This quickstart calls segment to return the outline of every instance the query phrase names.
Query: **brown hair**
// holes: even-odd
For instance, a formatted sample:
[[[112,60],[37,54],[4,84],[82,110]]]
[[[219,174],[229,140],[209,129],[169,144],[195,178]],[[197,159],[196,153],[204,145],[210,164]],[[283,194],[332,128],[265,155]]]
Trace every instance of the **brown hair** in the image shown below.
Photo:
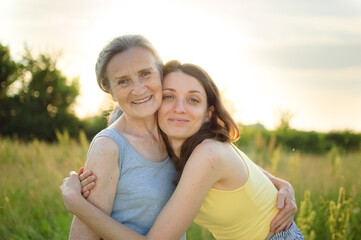
[[[221,100],[221,96],[217,87],[214,82],[205,70],[196,65],[187,63],[183,64],[176,60],[172,60],[165,64],[163,70],[163,77],[172,72],[180,71],[197,79],[206,92],[208,108],[212,106],[214,107],[211,119],[203,124],[197,133],[185,140],[181,147],[180,155],[179,159],[175,154],[169,143],[167,136],[163,132],[163,137],[167,145],[168,152],[175,165],[178,175],[178,177],[174,183],[178,183],[184,167],[193,150],[205,139],[214,139],[223,142],[235,142],[239,137],[239,130],[237,125],[225,108]]]

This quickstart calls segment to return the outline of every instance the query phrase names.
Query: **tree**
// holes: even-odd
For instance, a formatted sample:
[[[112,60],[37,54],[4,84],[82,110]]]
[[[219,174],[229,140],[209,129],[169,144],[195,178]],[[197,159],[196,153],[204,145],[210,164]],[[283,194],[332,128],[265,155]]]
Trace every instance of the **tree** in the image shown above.
[[[279,119],[279,123],[277,127],[275,128],[278,130],[285,132],[290,129],[290,123],[293,118],[294,118],[294,114],[289,110],[285,110],[283,111],[279,111],[278,113]]]
[[[6,97],[7,91],[10,85],[15,81],[17,76],[17,72],[19,68],[17,63],[16,63],[12,60],[10,55],[10,51],[8,47],[3,45],[0,42],[0,100]]]
[[[5,83],[13,82],[17,82],[17,91],[14,90],[15,94],[11,95],[7,94],[9,91],[5,92],[5,97],[1,99],[0,108],[1,108],[0,115],[0,133],[4,135],[16,135],[21,138],[29,139],[35,137],[40,139],[49,140],[55,139],[55,129],[62,131],[67,128],[71,136],[77,134],[79,130],[79,121],[71,108],[76,98],[79,94],[79,83],[77,79],[68,82],[67,78],[56,68],[56,59],[50,55],[40,54],[38,58],[34,58],[31,54],[30,50],[26,48],[21,64],[18,65],[21,70],[16,79],[12,81],[11,77],[7,77],[8,80],[4,80]],[[11,73],[11,63],[3,67]],[[9,57],[7,62],[13,62]]]

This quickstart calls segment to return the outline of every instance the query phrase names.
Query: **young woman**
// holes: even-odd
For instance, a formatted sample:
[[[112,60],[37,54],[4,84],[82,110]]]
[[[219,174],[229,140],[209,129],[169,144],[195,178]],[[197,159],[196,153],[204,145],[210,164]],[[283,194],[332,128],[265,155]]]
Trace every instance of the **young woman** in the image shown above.
[[[76,215],[101,236],[106,239],[176,239],[182,236],[193,220],[197,223],[209,229],[217,239],[266,239],[272,237],[272,239],[304,239],[294,222],[290,228],[275,235],[269,230],[272,219],[277,215],[277,190],[263,172],[243,153],[230,143],[238,137],[238,127],[224,108],[217,88],[206,72],[197,66],[190,64],[181,64],[175,60],[166,64],[164,71],[163,94],[163,102],[158,114],[158,120],[159,126],[166,135],[168,151],[181,177],[174,193],[157,218],[149,232],[144,236],[115,221],[84,199],[81,194],[81,185],[76,174],[71,173],[69,178],[65,179],[61,187],[64,202],[68,210]]]

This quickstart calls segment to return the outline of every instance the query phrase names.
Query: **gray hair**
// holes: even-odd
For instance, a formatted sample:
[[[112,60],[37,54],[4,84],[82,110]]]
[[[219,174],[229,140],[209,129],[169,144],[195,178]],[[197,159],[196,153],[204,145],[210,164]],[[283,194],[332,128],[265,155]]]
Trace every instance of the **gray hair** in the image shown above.
[[[163,73],[163,63],[158,53],[148,39],[141,35],[124,35],[115,38],[106,45],[99,54],[95,67],[96,73],[97,82],[99,86],[104,92],[109,93],[109,88],[110,88],[108,76],[106,74],[106,70],[107,66],[110,61],[116,54],[124,52],[129,49],[137,47],[140,47],[149,51],[153,56],[155,60],[157,68],[159,71],[162,80]],[[118,105],[113,109],[113,110],[108,117],[108,125],[110,125],[118,119],[121,115],[122,111]]]
[[[150,42],[146,38],[141,35],[124,35],[115,38],[106,45],[99,54],[95,67],[97,80],[99,86],[104,92],[109,93],[109,80],[106,74],[106,69],[108,64],[112,57],[119,53],[123,52],[127,50],[135,47],[139,47],[143,48],[147,50],[152,54],[154,58],[161,77],[162,78],[163,63],[158,53]]]

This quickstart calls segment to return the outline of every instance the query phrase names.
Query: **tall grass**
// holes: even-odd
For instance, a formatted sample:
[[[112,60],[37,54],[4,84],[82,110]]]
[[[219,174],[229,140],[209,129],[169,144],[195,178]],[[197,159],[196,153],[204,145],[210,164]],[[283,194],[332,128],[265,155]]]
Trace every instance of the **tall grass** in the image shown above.
[[[67,239],[70,224],[72,216],[66,210],[63,206],[60,194],[59,187],[64,177],[70,169],[76,169],[84,163],[86,149],[81,148],[79,144],[74,141],[63,142],[63,144],[49,144],[35,140],[29,143],[22,143],[17,140],[4,139],[0,139],[0,230],[1,239],[63,239]]]
[[[88,144],[83,132],[77,141],[68,138],[67,133],[57,133],[58,143],[47,143],[36,140],[26,143],[14,139],[0,138],[0,233],[1,239],[40,239],[67,239],[72,216],[65,208],[62,203],[59,187],[63,179],[69,171],[84,165]],[[359,175],[361,171],[361,152],[351,153],[341,153],[335,148],[325,155],[311,155],[295,151],[289,152],[282,151],[282,146],[275,146],[274,142],[267,143],[261,139],[258,139],[254,149],[243,149],[248,156],[267,170],[276,175],[291,182],[295,190],[299,213],[295,220],[305,232],[308,239],[358,239],[361,234],[361,179]],[[187,233],[187,240],[214,239],[210,233],[193,223]]]

